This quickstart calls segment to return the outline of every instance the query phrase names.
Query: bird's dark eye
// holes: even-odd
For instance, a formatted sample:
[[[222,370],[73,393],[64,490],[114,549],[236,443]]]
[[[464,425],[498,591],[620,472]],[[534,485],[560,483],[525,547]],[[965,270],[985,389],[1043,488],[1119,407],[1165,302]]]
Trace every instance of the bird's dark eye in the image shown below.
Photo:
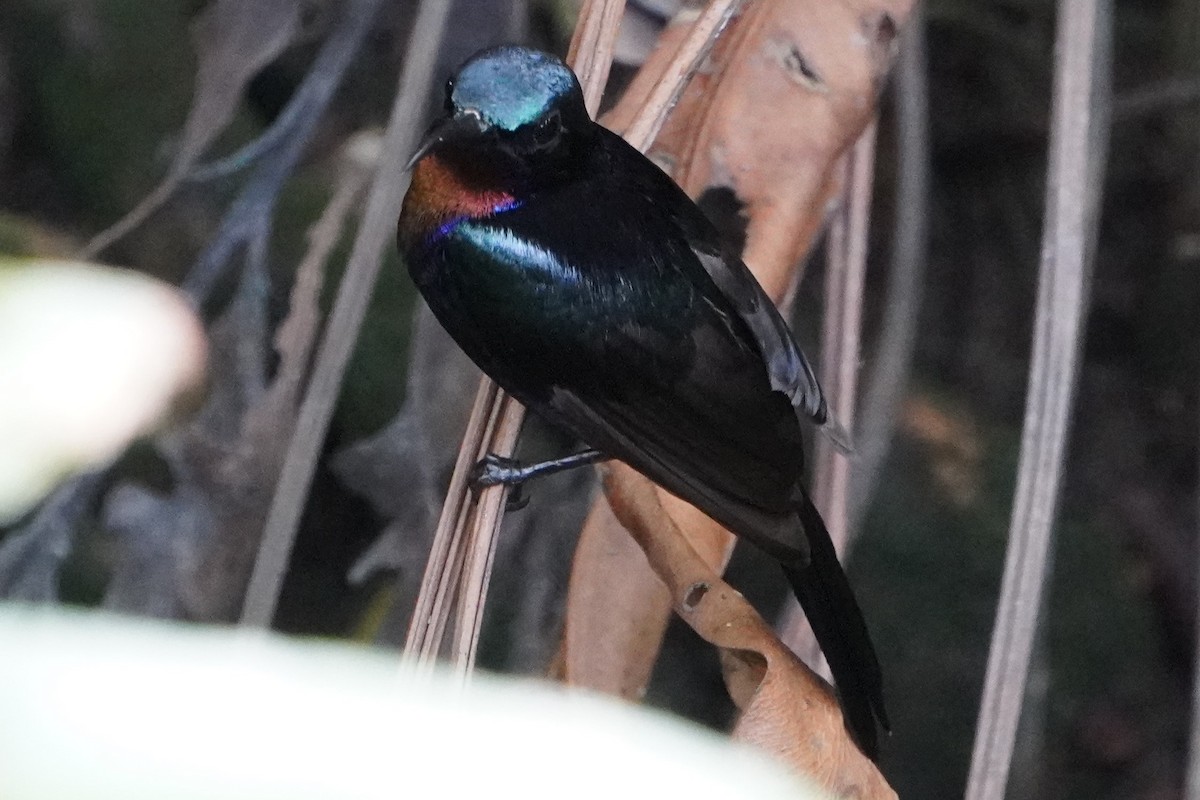
[[[453,77],[447,80],[445,87],[444,100],[444,109],[446,113],[453,113],[453,102],[452,98],[454,86],[454,82]]]
[[[556,110],[552,112],[537,123],[531,132],[531,139],[535,149],[544,149],[555,143],[562,133],[562,121],[560,113]]]

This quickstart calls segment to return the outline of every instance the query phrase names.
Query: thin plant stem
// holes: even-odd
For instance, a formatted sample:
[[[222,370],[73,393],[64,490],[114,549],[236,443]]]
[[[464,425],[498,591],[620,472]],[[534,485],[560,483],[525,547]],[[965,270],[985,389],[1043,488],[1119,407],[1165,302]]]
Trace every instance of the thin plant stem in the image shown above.
[[[712,0],[692,25],[690,31],[646,100],[645,107],[654,113],[639,113],[637,117],[623,133],[623,137],[634,147],[640,150],[646,150],[657,135],[669,114],[678,101],[690,77],[712,50],[720,33],[728,23],[741,4],[742,0]]]
[[[304,505],[349,359],[363,321],[382,261],[383,248],[394,234],[394,224],[407,183],[402,176],[402,168],[419,135],[419,115],[412,110],[420,107],[431,85],[438,51],[451,7],[450,0],[423,0],[415,23],[384,141],[383,152],[367,201],[366,209],[315,360],[308,388],[300,407],[294,434],[289,444],[267,517],[262,540],[242,610],[241,625],[268,628],[273,619]]]
[[[1194,633],[1196,637],[1196,642],[1194,654],[1192,696],[1192,714],[1184,797],[1188,800],[1200,800],[1200,608],[1196,612]],[[1195,574],[1200,580],[1200,564]],[[1200,584],[1196,595],[1200,598]]]
[[[460,525],[460,517],[465,511],[458,499],[467,488],[467,475],[477,454],[475,450],[464,447],[459,451],[433,544],[405,644],[404,651],[414,655],[421,654],[425,648],[425,641],[430,637],[437,595],[436,584],[453,558],[454,539],[451,534]],[[491,381],[481,381],[464,436],[464,441],[483,439],[497,388]]]
[[[852,149],[848,169],[844,252],[832,257],[827,278],[825,328],[823,332],[821,364],[826,392],[830,395],[831,411],[849,432],[853,432],[858,390],[864,292],[868,250],[871,201],[873,194],[877,123],[870,122]],[[822,512],[839,554],[844,554],[848,538],[848,497],[851,459],[824,436],[818,440],[818,464],[814,477],[814,498]]]
[[[929,82],[925,40],[925,14],[923,4],[916,4],[906,28],[898,60],[895,97],[897,180],[895,207],[883,318],[874,357],[869,364],[855,436],[855,468],[851,484],[848,532],[851,543],[859,531],[887,456],[912,366],[922,294],[922,283],[928,247],[930,165]]]
[[[865,278],[875,155],[876,123],[870,122],[844,160],[845,186],[843,205],[832,223],[827,244],[827,267],[821,355],[822,385],[831,402],[830,411],[848,431],[853,431],[858,381]],[[813,486],[813,502],[820,509],[839,554],[844,555],[848,539],[849,495],[852,461],[823,436],[818,441]],[[779,626],[781,639],[828,679],[828,669],[805,615],[794,598],[789,598]]]
[[[967,800],[1001,800],[1005,796],[1047,574],[1079,362],[1079,352],[1087,301],[1091,258],[1096,236],[1099,177],[1106,141],[1101,134],[1107,102],[1097,103],[1097,86],[1108,86],[1104,73],[1111,67],[1107,58],[1111,24],[1111,0],[1061,0],[1058,15],[1054,89],[1044,234],[1028,395],[1008,548],[966,793]]]
[[[463,584],[459,596],[454,638],[450,654],[451,665],[461,676],[472,670],[476,658],[485,602],[495,557],[498,532],[507,495],[507,487],[499,485],[484,489],[477,504],[474,531],[465,559]],[[515,449],[521,426],[523,415],[510,414],[509,409],[520,405],[514,398],[506,396],[496,428],[491,437],[498,450],[511,452]],[[494,502],[485,502],[493,497]]]

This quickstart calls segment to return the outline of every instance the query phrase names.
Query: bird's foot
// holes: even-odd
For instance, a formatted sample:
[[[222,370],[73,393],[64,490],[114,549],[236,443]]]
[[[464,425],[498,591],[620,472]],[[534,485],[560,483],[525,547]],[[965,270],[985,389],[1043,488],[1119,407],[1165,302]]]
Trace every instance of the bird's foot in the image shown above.
[[[472,469],[469,478],[470,485],[476,490],[498,485],[510,485],[518,484],[524,481],[526,477],[522,464],[518,460],[489,452],[485,457],[476,463]]]
[[[532,478],[556,473],[605,460],[607,456],[596,450],[586,450],[557,459],[525,465],[514,459],[490,453],[474,465],[469,478],[469,484],[473,491],[502,484],[511,487],[506,510],[516,510],[522,508],[528,503],[528,499],[522,496],[521,488],[525,482]]]
[[[489,453],[474,465],[468,478],[468,484],[473,492],[477,493],[481,490],[493,486],[504,485],[510,488],[505,507],[505,511],[517,511],[528,505],[529,499],[522,491],[524,482],[529,477],[528,470],[518,460]]]

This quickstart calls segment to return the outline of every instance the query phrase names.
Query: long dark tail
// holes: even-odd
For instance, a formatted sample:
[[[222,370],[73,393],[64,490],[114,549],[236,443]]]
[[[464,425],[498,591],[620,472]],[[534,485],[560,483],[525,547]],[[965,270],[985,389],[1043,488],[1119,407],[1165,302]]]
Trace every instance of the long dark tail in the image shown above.
[[[798,512],[812,550],[810,564],[802,569],[784,565],[784,571],[813,629],[816,639],[827,659],[839,694],[848,729],[864,753],[874,761],[878,756],[877,722],[890,732],[883,701],[881,671],[869,633],[850,584],[839,562],[829,533],[816,507],[806,496]]]

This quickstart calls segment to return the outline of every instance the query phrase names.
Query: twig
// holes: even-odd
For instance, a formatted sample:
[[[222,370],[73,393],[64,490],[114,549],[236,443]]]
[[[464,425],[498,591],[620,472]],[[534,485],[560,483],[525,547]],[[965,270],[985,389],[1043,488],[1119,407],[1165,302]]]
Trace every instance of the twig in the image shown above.
[[[608,79],[621,18],[624,10],[624,0],[587,0],[580,12],[580,20],[568,49],[567,61],[580,80],[588,113],[594,117],[598,111],[603,91]]]
[[[488,430],[492,424],[498,387],[489,380],[482,380],[479,385],[475,401],[457,458],[439,521],[404,647],[404,652],[418,662],[430,661],[435,658],[444,633],[448,613],[439,612],[446,594],[457,579],[452,574],[455,562],[462,563],[455,552],[461,545],[467,510],[464,499],[469,491],[467,484],[468,471],[480,456],[479,449],[488,436]],[[466,446],[468,442],[478,442],[474,448]]]
[[[208,162],[197,164],[183,179],[190,183],[201,183],[223,179],[249,167],[287,141],[302,124],[305,119],[314,116],[306,106],[313,101],[315,85],[305,81],[296,91],[293,97],[273,122],[263,133],[234,152]]]
[[[200,305],[204,304],[223,275],[235,251],[253,239],[257,232],[267,226],[284,183],[293,172],[322,113],[332,98],[368,31],[382,0],[356,0],[347,7],[343,20],[324,43],[309,73],[274,125],[284,139],[277,147],[265,155],[224,217],[216,234],[200,255],[183,282],[182,289]],[[274,136],[271,130],[263,136]]]
[[[267,518],[262,542],[243,608],[241,624],[267,628],[273,619],[284,575],[321,446],[325,438],[342,379],[366,311],[382,259],[382,250],[390,238],[407,182],[402,176],[402,167],[419,134],[420,116],[412,112],[421,105],[432,80],[437,54],[451,5],[449,0],[424,0],[417,15],[384,141],[383,152],[348,263],[314,365],[312,378],[301,407]]]
[[[845,188],[843,205],[833,222],[827,246],[827,263],[821,355],[822,385],[832,402],[830,412],[848,431],[853,432],[859,368],[863,304],[877,127],[873,120],[864,130],[845,160]],[[813,502],[820,509],[839,554],[844,555],[849,538],[848,507],[851,461],[824,436],[817,441],[817,455],[813,484]],[[781,639],[822,673],[827,670],[808,621],[794,598],[789,598],[781,626]]]
[[[908,22],[898,62],[896,94],[897,188],[884,316],[875,353],[868,371],[856,433],[856,462],[851,484],[848,529],[851,540],[861,529],[862,521],[887,456],[903,394],[909,378],[915,346],[927,249],[930,166],[928,65],[926,59],[924,5],[919,3]]]
[[[57,601],[60,570],[71,550],[83,516],[100,496],[109,464],[97,469],[78,474],[51,493],[27,524],[7,534],[0,544],[0,598],[45,603]]]
[[[1200,572],[1193,555],[1190,570],[1185,566],[1180,570],[1178,564],[1188,565],[1188,558],[1165,559],[1171,566],[1166,570],[1167,574],[1180,573],[1183,580],[1168,581],[1168,586],[1174,585],[1183,590],[1169,593],[1186,598],[1182,604],[1193,617],[1192,705],[1184,793],[1185,800],[1200,800],[1200,606],[1195,598],[1200,598]],[[1178,102],[1186,98],[1192,101],[1200,98],[1200,79],[1193,78],[1189,81],[1176,80],[1174,88],[1169,84],[1160,91],[1143,95],[1148,102],[1152,97],[1157,103],[1146,102],[1141,108],[1157,108],[1166,98]],[[1184,11],[1181,6],[1182,16],[1190,21],[1185,34],[1179,37],[1178,60],[1190,66],[1194,63],[1193,47],[1198,37],[1196,10]],[[1188,128],[1184,134],[1195,147],[1194,114],[1181,117],[1177,125]],[[1128,94],[1123,105],[1120,99],[1114,100],[1114,116],[1124,111],[1131,111]],[[1166,526],[1143,526],[1147,530],[1157,531]],[[1168,538],[1158,533],[1150,535],[1151,540]],[[1194,189],[1188,193],[1188,199],[1195,199]],[[1145,504],[1150,508],[1157,508],[1152,501]]]
[[[1045,228],[1029,389],[1008,548],[967,789],[966,800],[1000,800],[1004,797],[1042,599],[1070,420],[1090,271],[1090,260],[1096,236],[1098,180],[1105,148],[1099,145],[1107,103],[1094,103],[1111,63],[1097,56],[1106,54],[1111,33],[1111,3],[1092,0],[1061,0],[1058,15],[1055,78]]]
[[[865,276],[867,261],[870,214],[873,191],[877,126],[873,120],[864,130],[848,157],[843,253],[831,253],[826,279],[825,312],[821,360],[824,388],[831,398],[831,413],[853,433],[858,382]],[[847,509],[850,461],[826,436],[818,440],[817,466],[814,472],[814,500],[821,509],[839,553],[844,553],[849,533]]]
[[[684,90],[689,76],[695,73],[699,66],[712,50],[720,33],[741,4],[742,0],[713,0],[692,25],[687,37],[681,44],[672,60],[645,102],[644,109],[623,133],[623,137],[634,147],[643,151],[649,147]],[[645,113],[645,109],[653,109],[653,113]]]
[[[483,491],[479,499],[470,546],[465,559],[463,579],[459,597],[453,644],[450,653],[450,663],[463,679],[474,667],[483,619],[483,611],[494,560],[503,510],[507,497],[506,487],[496,486]],[[499,422],[490,439],[501,452],[514,452],[523,420],[523,413],[510,413],[515,407],[520,409],[520,403],[507,395],[500,407]]]
[[[347,157],[332,197],[308,235],[309,247],[298,266],[288,303],[289,314],[275,333],[275,348],[280,361],[270,390],[279,397],[278,414],[295,407],[304,385],[320,326],[320,296],[324,279],[324,268],[344,229],[347,218],[357,206],[361,195],[371,175],[375,160],[362,153],[360,147],[365,139],[352,138],[346,149]]]
[[[267,306],[270,283],[268,268],[268,253],[272,224],[271,216],[263,216],[246,245],[245,262],[233,303],[243,304],[243,335],[237,343],[234,362],[247,406],[256,403],[265,392],[268,372],[268,333]]]
[[[1200,102],[1200,77],[1174,77],[1120,93],[1114,98],[1112,112],[1114,121],[1123,121],[1170,110],[1177,107]]]

